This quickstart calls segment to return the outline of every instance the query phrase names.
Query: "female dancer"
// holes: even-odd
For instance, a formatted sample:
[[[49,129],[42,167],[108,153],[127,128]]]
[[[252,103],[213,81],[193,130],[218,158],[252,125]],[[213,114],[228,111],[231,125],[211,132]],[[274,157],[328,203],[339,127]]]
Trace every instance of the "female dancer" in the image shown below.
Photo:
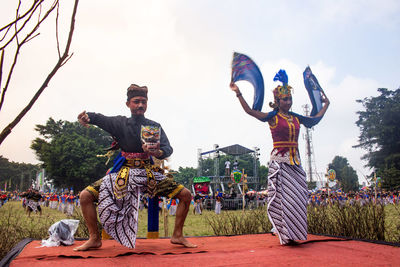
[[[273,141],[273,148],[271,155],[269,166],[268,183],[268,216],[275,230],[279,237],[281,245],[294,245],[298,243],[294,240],[307,240],[307,203],[308,193],[305,173],[301,166],[298,148],[298,137],[301,124],[309,128],[318,123],[325,113],[330,103],[324,94],[322,98],[323,106],[315,116],[305,117],[290,111],[292,104],[291,88],[287,83],[287,77],[285,72],[280,71],[277,76],[282,75],[286,76],[284,85],[276,87],[273,92],[274,96],[274,103],[269,104],[274,110],[266,113],[251,109],[243,97],[238,87],[234,82],[230,84],[231,89],[236,93],[241,105],[246,113],[262,121],[267,121],[270,128]]]

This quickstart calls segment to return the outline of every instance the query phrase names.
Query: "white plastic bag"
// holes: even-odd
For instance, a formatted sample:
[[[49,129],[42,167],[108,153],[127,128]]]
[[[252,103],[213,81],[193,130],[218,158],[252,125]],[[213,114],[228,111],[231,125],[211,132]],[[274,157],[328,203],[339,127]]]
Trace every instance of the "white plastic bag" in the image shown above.
[[[68,219],[64,219],[62,220],[57,222],[50,226],[49,231],[50,236],[47,240],[43,239],[41,243],[43,245],[41,246],[50,247],[64,245],[70,245],[74,244],[74,235],[79,225],[79,220]]]

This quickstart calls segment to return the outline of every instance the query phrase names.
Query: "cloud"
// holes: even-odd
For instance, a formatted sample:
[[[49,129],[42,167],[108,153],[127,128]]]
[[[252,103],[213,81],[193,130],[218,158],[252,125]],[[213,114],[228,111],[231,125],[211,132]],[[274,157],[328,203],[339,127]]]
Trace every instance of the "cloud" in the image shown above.
[[[324,20],[344,25],[351,23],[361,24],[365,23],[372,24],[378,24],[385,27],[393,27],[393,23],[399,24],[398,14],[400,7],[400,2],[393,0],[383,1],[385,2],[371,0],[369,1],[350,1],[341,0],[339,1],[330,1],[318,2],[319,15],[318,18]]]

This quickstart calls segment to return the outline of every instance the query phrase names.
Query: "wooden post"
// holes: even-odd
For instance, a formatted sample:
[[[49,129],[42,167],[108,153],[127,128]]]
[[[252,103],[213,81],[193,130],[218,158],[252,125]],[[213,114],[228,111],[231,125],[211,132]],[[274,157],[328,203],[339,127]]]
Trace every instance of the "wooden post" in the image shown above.
[[[242,169],[242,198],[243,214],[245,211],[245,182],[244,169]]]
[[[168,210],[166,208],[167,202],[166,204],[166,199],[164,196],[163,201],[163,210],[164,226],[164,236],[167,237],[169,236],[168,221]]]
[[[374,172],[374,176],[375,186],[375,197],[374,204],[376,204],[377,198],[377,182],[376,178],[377,180],[376,176],[376,172]]]

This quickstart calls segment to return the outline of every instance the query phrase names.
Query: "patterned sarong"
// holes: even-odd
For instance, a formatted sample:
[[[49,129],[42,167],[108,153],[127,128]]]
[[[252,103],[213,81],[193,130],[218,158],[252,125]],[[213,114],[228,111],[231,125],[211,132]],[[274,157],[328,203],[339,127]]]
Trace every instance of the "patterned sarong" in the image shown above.
[[[67,203],[66,206],[66,212],[67,214],[72,216],[73,214],[74,208],[74,204],[72,203]]]
[[[268,217],[279,237],[281,245],[283,245],[289,242],[289,240],[307,240],[307,201],[308,195],[306,179],[306,175],[304,171],[300,166],[294,165],[290,165],[286,163],[279,163],[272,160],[269,166],[268,185]]]
[[[39,206],[38,202],[31,199],[28,199],[27,201],[27,205],[32,211],[36,213],[38,210],[38,204]]]
[[[129,171],[129,175],[127,184],[127,188],[122,197],[119,193],[115,194],[115,182],[118,176],[118,173],[112,173],[104,177],[100,186],[98,206],[100,220],[107,233],[123,245],[130,248],[134,248],[137,234],[138,214],[140,200],[140,196],[146,192],[148,179],[146,169],[137,169],[131,168]],[[153,172],[154,178],[157,182],[165,179],[165,176],[157,172]]]
[[[219,214],[221,213],[222,203],[220,201],[216,201],[215,206],[215,214]]]

